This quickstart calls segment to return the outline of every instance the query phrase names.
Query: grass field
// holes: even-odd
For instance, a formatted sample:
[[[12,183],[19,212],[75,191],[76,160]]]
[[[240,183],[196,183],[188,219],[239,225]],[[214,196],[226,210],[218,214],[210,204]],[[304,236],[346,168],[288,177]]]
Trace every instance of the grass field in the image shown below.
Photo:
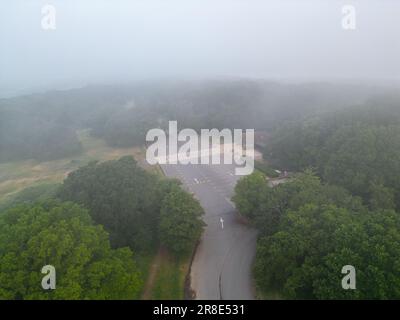
[[[132,155],[139,163],[143,167],[147,170],[158,173],[160,169],[156,166],[149,166],[145,160],[145,150],[143,147],[131,148],[114,148],[107,146],[103,140],[94,138],[90,135],[88,130],[83,130],[78,132],[79,138],[83,146],[83,151],[81,154],[57,160],[43,162],[32,160],[17,161],[5,163],[0,163],[0,204],[27,187],[50,183],[61,183],[69,173],[90,162],[95,160],[100,161],[114,160],[126,155]]]

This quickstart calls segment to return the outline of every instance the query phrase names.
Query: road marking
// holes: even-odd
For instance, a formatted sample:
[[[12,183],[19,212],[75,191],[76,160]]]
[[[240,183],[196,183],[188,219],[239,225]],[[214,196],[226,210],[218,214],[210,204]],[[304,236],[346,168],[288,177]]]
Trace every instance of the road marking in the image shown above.
[[[220,218],[221,228],[224,229],[224,221],[222,217]]]

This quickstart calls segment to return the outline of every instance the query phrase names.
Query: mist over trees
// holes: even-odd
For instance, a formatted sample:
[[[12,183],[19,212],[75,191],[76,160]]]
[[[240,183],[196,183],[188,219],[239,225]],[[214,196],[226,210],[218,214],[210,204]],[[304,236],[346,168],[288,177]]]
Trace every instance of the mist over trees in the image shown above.
[[[333,112],[329,112],[318,116],[311,116],[303,120],[288,123],[275,132],[272,136],[269,144],[264,153],[268,159],[279,167],[287,170],[300,171],[312,166],[320,176],[327,182],[344,187],[354,194],[362,197],[367,203],[371,201],[378,201],[375,196],[381,195],[380,207],[400,209],[400,107],[400,98],[391,96],[369,101],[366,105]],[[376,207],[377,203],[370,205]]]
[[[358,86],[319,84],[286,85],[263,81],[231,81],[179,82],[170,84],[162,83],[135,84],[130,86],[90,87],[65,91],[59,91],[0,100],[0,162],[28,159],[52,160],[74,155],[82,151],[76,131],[80,129],[90,129],[93,136],[103,138],[110,146],[127,147],[143,145],[147,131],[153,128],[167,128],[168,120],[177,120],[180,128],[192,128],[196,130],[218,128],[252,128],[262,130],[272,130],[285,121],[296,120],[318,111],[338,109],[363,101],[375,93],[379,93],[383,89]]]
[[[64,0],[41,1],[13,0],[0,2],[0,300],[86,300],[191,298],[328,299],[400,299],[400,81],[399,0],[328,1],[144,0]],[[254,129],[255,159],[236,156],[217,167],[168,167],[148,163],[146,135],[151,129],[163,129],[168,139],[169,121],[177,121],[178,130],[227,129]],[[57,271],[57,290],[41,290],[44,266],[53,265]],[[355,267],[357,290],[344,290],[341,284],[346,264]],[[238,178],[232,170],[242,159],[253,174]],[[162,305],[157,309],[163,315],[193,310]]]
[[[237,183],[233,200],[240,214],[259,230],[255,271],[257,286],[262,292],[277,291],[282,297],[308,299],[382,299],[399,297],[399,271],[397,263],[400,228],[399,216],[400,202],[400,97],[389,89],[321,84],[286,85],[260,81],[215,81],[202,83],[149,84],[115,87],[94,87],[0,100],[0,162],[34,159],[43,161],[73,156],[81,151],[78,130],[89,129],[91,135],[105,140],[109,146],[122,147],[143,146],[147,130],[158,127],[166,129],[169,120],[177,120],[180,128],[253,128],[267,133],[268,138],[264,147],[267,171],[273,168],[303,173],[294,175],[288,182],[273,188],[269,187],[265,177],[259,170]],[[137,296],[144,280],[134,262],[136,257],[154,251],[161,243],[177,256],[188,254],[198,240],[204,227],[201,219],[203,212],[197,200],[183,190],[177,181],[162,179],[143,170],[132,157],[124,157],[118,160],[101,163],[93,162],[69,174],[62,185],[50,185],[26,189],[0,210],[2,237],[9,245],[0,247],[0,255],[3,262],[0,277],[8,277],[15,272],[21,272],[16,290],[7,281],[0,289],[1,296],[12,298],[74,298],[123,298]],[[44,240],[28,230],[28,223],[35,223],[35,234],[64,244],[51,236],[51,232],[64,233],[71,241],[64,246],[73,255],[78,236],[87,240],[102,239],[93,249],[99,260],[72,261],[71,266],[92,272],[89,280],[79,273],[67,277],[71,288],[57,296],[44,296],[29,287],[33,278],[27,261],[18,256],[18,247],[25,246],[27,255],[36,254],[36,249],[28,247],[33,239],[46,250]],[[356,292],[345,292],[337,286],[342,275],[337,268],[350,262],[357,266],[359,283],[365,284]],[[112,285],[97,272],[104,267],[122,279],[126,272],[132,274],[131,287],[120,286],[122,290],[111,294]],[[76,280],[85,284],[79,288],[75,286]],[[65,226],[70,226],[75,233],[68,233]],[[12,267],[14,262],[20,265],[19,270]],[[61,255],[66,253],[54,244]]]
[[[23,112],[19,112],[15,110],[7,111],[0,109],[0,161],[3,162],[17,160],[31,159],[46,160],[52,160],[61,158],[81,152],[81,145],[73,128],[55,122],[47,121],[39,116],[32,116]]]

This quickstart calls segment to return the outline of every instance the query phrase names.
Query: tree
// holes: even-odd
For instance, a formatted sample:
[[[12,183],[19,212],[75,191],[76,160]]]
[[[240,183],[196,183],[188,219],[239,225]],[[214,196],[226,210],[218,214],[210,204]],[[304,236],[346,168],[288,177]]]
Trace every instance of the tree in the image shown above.
[[[323,258],[323,262],[320,267],[321,271],[314,288],[315,296],[320,299],[400,299],[400,271],[398,259],[400,252],[400,216],[392,210],[379,210],[370,212],[359,219],[353,219],[352,223],[337,230],[335,237],[336,249]],[[357,281],[357,290],[344,291],[336,284],[343,276],[336,271],[345,264],[351,264],[356,267]]]
[[[289,211],[283,220],[278,232],[271,236],[262,237],[258,243],[255,270],[257,283],[262,289],[267,290],[271,288],[278,289],[286,298],[306,299],[398,299],[400,295],[400,271],[398,260],[400,253],[400,216],[394,211],[365,212],[361,215],[333,205],[323,206],[308,204],[295,211]],[[354,265],[357,271],[357,290],[343,290],[341,286],[341,280],[344,276],[341,272],[343,265]]]
[[[371,210],[390,209],[395,209],[396,205],[395,204],[395,193],[393,189],[385,187],[383,184],[371,183],[369,191],[370,194],[369,203]]]
[[[88,212],[77,205],[72,203],[61,203],[54,201],[35,205],[31,207],[21,206],[10,209],[0,215],[0,299],[132,299],[136,297],[141,287],[141,281],[137,268],[134,263],[131,250],[127,248],[111,250],[108,235],[101,226],[94,226]],[[56,270],[56,290],[42,290],[41,281],[44,276],[40,271],[44,265],[53,265]]]
[[[201,216],[204,214],[203,210],[198,201],[194,199],[191,195],[180,188],[176,186],[166,195],[162,202],[160,216],[159,230],[161,243],[165,244],[168,248],[178,255],[188,253],[192,248],[201,235],[205,223],[201,220]]]
[[[157,227],[159,211],[160,195],[157,191],[158,181],[156,177],[144,171],[131,156],[126,156],[118,160],[101,163],[92,163],[70,174],[61,186],[58,196],[65,201],[73,201],[86,207],[95,222],[103,225],[110,234],[111,244],[115,247],[129,246],[136,250],[148,250],[157,242]]]
[[[262,202],[262,199],[267,192],[269,188],[267,184],[265,175],[260,172],[256,171],[250,175],[246,176],[239,180],[235,187],[235,194],[232,199],[234,203],[240,214],[254,222],[255,219],[259,210],[259,207]]]
[[[248,218],[260,231],[262,235],[272,235],[278,230],[280,222],[282,218],[288,210],[297,210],[304,205],[311,203],[321,205],[335,204],[341,207],[350,208],[355,211],[362,211],[361,201],[357,198],[351,196],[345,189],[335,186],[323,184],[318,176],[310,170],[307,170],[303,173],[297,174],[288,181],[272,188],[268,186],[264,176],[259,173],[255,173],[240,180],[235,189],[235,194],[233,199],[240,213]]]

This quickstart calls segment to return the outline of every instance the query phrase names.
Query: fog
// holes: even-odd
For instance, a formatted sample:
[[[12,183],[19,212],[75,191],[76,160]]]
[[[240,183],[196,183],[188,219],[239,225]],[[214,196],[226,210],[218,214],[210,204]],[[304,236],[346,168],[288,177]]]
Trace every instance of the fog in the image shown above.
[[[399,81],[400,31],[400,2],[395,0],[331,1],[291,0],[252,1],[238,0],[181,0],[110,1],[96,0],[48,0],[44,1],[26,0],[9,0],[0,2],[0,95],[5,96],[38,90],[79,86],[87,84],[124,82],[135,80],[185,78],[211,78],[238,77],[286,80],[332,80],[390,82]],[[52,4],[56,9],[56,30],[44,30],[41,25],[43,15],[41,11],[44,4]],[[356,12],[356,30],[344,30],[342,26],[342,5],[354,5]]]

